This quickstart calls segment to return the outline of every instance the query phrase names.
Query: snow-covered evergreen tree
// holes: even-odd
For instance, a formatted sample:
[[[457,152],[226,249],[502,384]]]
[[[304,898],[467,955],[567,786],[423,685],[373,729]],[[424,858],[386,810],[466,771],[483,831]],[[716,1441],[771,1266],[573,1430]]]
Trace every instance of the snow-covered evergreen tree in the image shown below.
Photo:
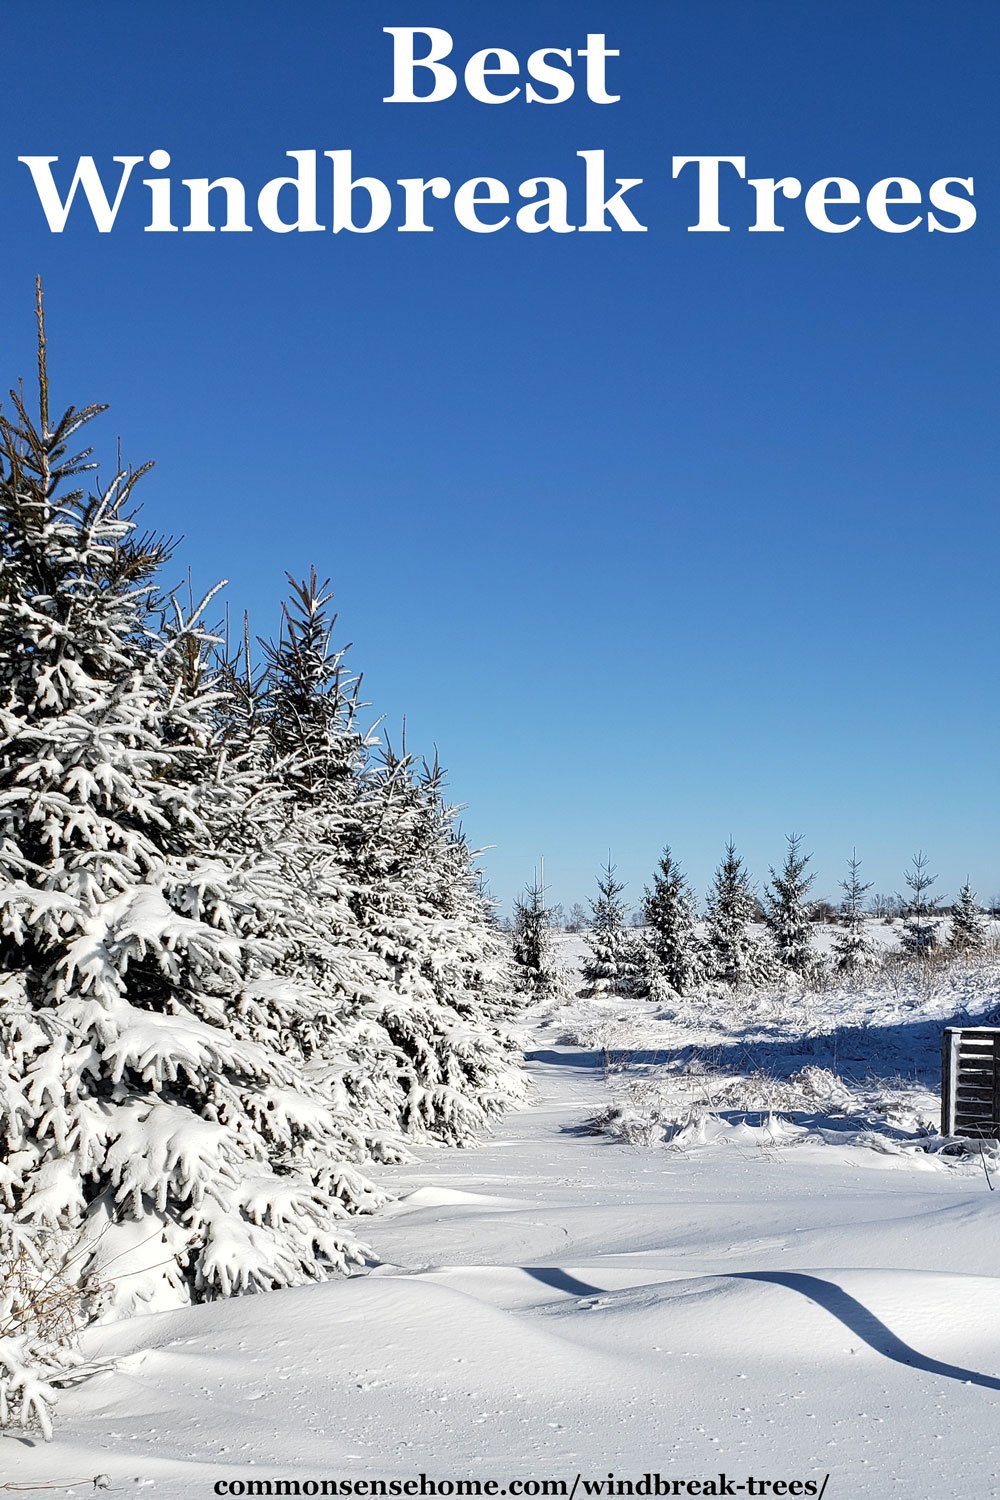
[[[911,895],[905,901],[901,941],[904,952],[913,957],[925,959],[938,944],[940,917],[937,900],[929,894],[936,878],[928,872],[929,860],[919,850],[904,877]]]
[[[358,729],[358,684],[333,646],[328,587],[313,575],[292,587],[278,643],[267,646],[265,719],[270,743],[269,772],[287,799],[295,847],[304,857],[301,909],[314,915],[298,955],[322,1001],[301,1030],[310,1071],[355,1118],[369,1150],[384,1160],[398,1155],[401,1134],[466,1142],[496,1111],[519,1094],[523,1085],[502,1018],[509,1009],[512,981],[507,948],[482,887],[472,852],[442,798],[440,766],[420,767],[412,755]]]
[[[582,994],[591,997],[608,994],[632,994],[639,982],[636,939],[626,926],[626,907],[621,898],[626,886],[616,878],[616,868],[610,857],[597,879],[598,896],[591,899],[591,922],[585,938],[590,953],[582,968],[583,985]]]
[[[536,1000],[551,998],[558,994],[560,989],[560,977],[551,942],[549,919],[542,890],[536,878],[515,901],[512,937],[512,949],[518,990]]]
[[[420,766],[406,750],[397,755],[386,741],[379,761],[369,768],[361,784],[360,846],[350,869],[354,907],[366,946],[388,967],[389,981],[375,992],[379,1019],[400,1057],[401,1124],[406,1131],[464,1144],[496,1113],[522,1094],[524,1086],[510,1037],[502,1023],[513,983],[505,941],[486,915],[472,853],[454,825],[454,812],[441,797],[442,776],[438,764]]]
[[[696,984],[703,971],[703,959],[695,928],[694,901],[683,873],[672,854],[668,846],[662,852],[652,886],[645,889],[644,913],[647,929],[646,940],[651,953],[654,976],[670,990],[679,995],[684,995]]]
[[[332,638],[337,616],[329,617],[330,588],[312,570],[306,580],[289,579],[290,592],[282,611],[282,626],[278,642],[264,642],[264,674],[253,684],[248,645],[244,648],[244,678],[250,685],[242,700],[238,694],[239,672],[230,668],[231,700],[243,706],[249,725],[248,749],[265,780],[277,791],[284,832],[275,838],[296,903],[282,960],[283,971],[305,986],[311,1002],[296,1019],[288,1043],[298,1049],[310,1075],[352,1127],[355,1155],[388,1162],[406,1159],[401,1139],[400,1057],[381,1020],[377,993],[392,986],[392,968],[370,947],[355,909],[358,895],[349,869],[364,841],[360,781],[371,742],[357,725],[360,679],[346,671],[346,648],[334,649]]]
[[[523,1087],[503,1018],[509,1011],[513,982],[507,950],[466,840],[441,796],[440,766],[423,767],[358,727],[358,680],[345,667],[346,648],[334,650],[329,587],[313,573],[301,582],[292,580],[279,641],[267,644],[262,717],[268,742],[267,774],[280,790],[291,841],[300,940],[286,958],[291,973],[310,984],[315,1003],[294,1030],[310,1073],[354,1125],[365,1152],[381,1160],[400,1159],[402,1135],[423,1135],[464,1142]]]
[[[706,977],[730,986],[757,986],[765,984],[775,977],[776,963],[772,949],[750,929],[756,910],[755,895],[742,859],[731,840],[727,845],[724,857],[715,874],[707,903],[705,937]]]
[[[442,795],[439,767],[423,767],[357,728],[357,683],[331,645],[327,590],[314,577],[293,586],[279,641],[255,668],[248,638],[231,661],[202,622],[206,601],[185,611],[158,583],[170,546],[136,527],[132,492],[145,471],[118,470],[101,485],[89,449],[73,453],[81,429],[104,408],[71,409],[52,422],[39,288],[39,417],[33,419],[18,392],[0,418],[0,1423],[19,1416],[46,1424],[53,1371],[68,1379],[61,1318],[80,1323],[93,1313],[92,1289],[106,1283],[115,1311],[296,1284],[359,1264],[367,1253],[343,1220],[385,1201],[364,1175],[369,1159],[402,1160],[404,1133],[462,1142],[524,1089],[505,1019],[513,990],[508,944],[483,893],[473,854]]]
[[[108,483],[87,491],[94,464],[69,446],[100,408],[70,409],[52,423],[42,341],[39,418],[33,421],[17,392],[0,420],[0,736],[0,1196],[21,1223],[82,1234],[92,1248],[86,1271],[114,1264],[125,1304],[262,1289],[301,1282],[360,1261],[363,1252],[341,1222],[348,1206],[315,1171],[318,1156],[335,1165],[342,1131],[326,1100],[283,1052],[283,1041],[303,998],[274,971],[275,941],[290,902],[276,864],[246,840],[257,813],[240,767],[227,763],[216,737],[217,696],[200,669],[208,646],[195,612],[165,627],[155,578],[166,549],[138,533],[128,509],[139,473],[115,472]],[[365,1187],[345,1191],[361,1207]]]
[[[811,919],[812,907],[807,898],[815,877],[807,872],[810,856],[801,852],[801,835],[788,835],[785,860],[780,873],[771,868],[771,884],[765,895],[763,906],[765,923],[770,933],[779,964],[791,973],[804,978],[815,966],[816,960],[812,942]]]
[[[982,951],[986,942],[986,930],[984,916],[968,878],[959,894],[959,899],[951,911],[949,944],[950,950],[963,955],[972,955]]]
[[[860,876],[860,861],[853,850],[848,865],[848,877],[839,884],[844,896],[840,907],[839,922],[833,941],[834,968],[843,974],[855,974],[863,972],[875,966],[877,959],[875,947],[866,930],[864,898],[872,883],[862,883]]]

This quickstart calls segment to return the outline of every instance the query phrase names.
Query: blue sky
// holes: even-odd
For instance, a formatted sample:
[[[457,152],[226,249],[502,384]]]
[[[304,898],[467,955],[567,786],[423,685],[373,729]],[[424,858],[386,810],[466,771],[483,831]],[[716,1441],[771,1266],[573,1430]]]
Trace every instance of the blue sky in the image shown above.
[[[32,371],[32,277],[45,276],[55,399],[112,403],[98,433],[109,459],[120,432],[127,457],[158,462],[145,487],[148,524],[185,535],[176,563],[206,585],[226,576],[231,604],[269,635],[286,570],[327,572],[373,708],[430,752],[436,742],[496,890],[507,903],[543,854],[554,899],[583,899],[609,846],[636,900],[665,841],[702,890],[730,834],[758,877],[781,856],[786,832],[802,831],[830,895],[853,845],[878,889],[896,890],[913,849],[927,849],[946,895],[970,874],[984,897],[1000,891],[997,802],[998,138],[995,99],[1000,13],[992,0],[943,7],[935,0],[694,0],[458,5],[453,0],[272,4],[53,4],[40,37],[37,5],[5,4],[5,84],[0,103],[0,385]],[[289,169],[286,150],[352,148],[357,172],[383,176],[561,176],[577,190],[580,150],[605,149],[611,175],[641,177],[646,235],[469,235],[440,204],[434,235],[148,235],[140,189],[105,236],[77,206],[63,235],[50,234],[20,155],[141,155],[170,150],[177,177],[239,175],[252,191]],[[745,154],[750,176],[851,177],[864,190],[881,177],[973,176],[979,222],[966,234],[818,233],[790,201],[783,235],[748,235],[749,189],[732,185],[730,235],[692,235],[694,186],[670,180],[672,155]],[[582,47],[588,31],[607,33],[617,105],[486,106],[458,96],[439,105],[390,106],[390,24],[446,27],[460,61],[480,47]]]

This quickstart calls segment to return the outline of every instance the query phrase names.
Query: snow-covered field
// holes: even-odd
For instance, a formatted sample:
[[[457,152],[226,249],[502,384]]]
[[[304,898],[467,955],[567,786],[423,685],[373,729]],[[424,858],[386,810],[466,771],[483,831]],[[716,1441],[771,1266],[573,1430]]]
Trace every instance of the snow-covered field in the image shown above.
[[[114,1491],[176,1496],[270,1492],[250,1481],[298,1481],[272,1493],[318,1493],[308,1481],[431,1477],[440,1480],[551,1480],[628,1479],[810,1482],[813,1487],[755,1493],[818,1494],[826,1475],[829,1500],[904,1494],[927,1499],[995,1494],[1000,1486],[1000,1198],[992,1195],[979,1151],[950,1156],[935,1139],[941,1024],[984,1016],[1000,999],[996,965],[973,970],[944,969],[925,984],[900,981],[805,996],[791,992],[752,1002],[688,1002],[670,1015],[645,1002],[571,1000],[525,1018],[525,1049],[535,1097],[477,1150],[442,1149],[381,1175],[401,1198],[367,1227],[379,1264],[371,1273],[318,1286],[133,1319],[88,1334],[85,1352],[108,1367],[62,1400],[53,1444],[11,1436],[0,1439],[0,1485],[90,1493],[96,1475]]]

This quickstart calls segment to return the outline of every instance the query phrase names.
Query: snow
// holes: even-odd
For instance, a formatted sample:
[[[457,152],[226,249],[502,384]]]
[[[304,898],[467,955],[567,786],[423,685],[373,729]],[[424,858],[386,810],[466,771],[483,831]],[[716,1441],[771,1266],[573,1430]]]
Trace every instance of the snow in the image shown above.
[[[113,1491],[204,1497],[218,1480],[396,1478],[484,1479],[667,1476],[829,1480],[829,1500],[908,1493],[931,1499],[995,1492],[1000,1463],[996,1416],[1000,1381],[999,1207],[976,1156],[952,1158],[934,1149],[934,1068],[942,1024],[994,1001],[983,968],[942,977],[922,993],[889,987],[767,997],[752,1012],[691,1003],[666,1020],[648,1002],[607,999],[540,1005],[525,1019],[524,1045],[534,1096],[475,1150],[441,1148],[377,1173],[397,1202],[362,1225],[380,1263],[370,1272],[322,1284],[133,1318],[89,1332],[82,1352],[103,1369],[60,1401],[54,1443],[3,1438],[3,1479],[90,1494],[94,1476],[108,1474]],[[686,1142],[654,1129],[644,1148],[618,1141],[592,1122],[644,1092],[704,1139]],[[806,1084],[813,1089],[810,1128],[803,1125]],[[707,1087],[716,1091],[714,1111],[696,1104]],[[753,1108],[767,1088],[777,1104]]]

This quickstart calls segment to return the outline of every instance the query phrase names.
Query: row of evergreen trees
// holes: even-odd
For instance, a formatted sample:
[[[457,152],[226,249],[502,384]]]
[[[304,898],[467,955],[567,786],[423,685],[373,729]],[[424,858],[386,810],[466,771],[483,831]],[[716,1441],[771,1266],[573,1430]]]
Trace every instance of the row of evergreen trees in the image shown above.
[[[472,855],[443,797],[441,772],[361,728],[358,681],[331,640],[330,590],[313,575],[292,585],[279,637],[255,654],[246,638],[233,650],[203,623],[213,596],[186,607],[160,583],[171,545],[137,527],[133,493],[143,472],[120,467],[102,484],[80,433],[103,408],[92,406],[52,419],[39,295],[39,413],[32,414],[18,391],[0,417],[0,1196],[8,1234],[29,1229],[50,1259],[67,1246],[80,1281],[114,1283],[117,1308],[287,1286],[357,1265],[366,1255],[347,1219],[383,1201],[367,1172],[370,1163],[405,1159],[407,1139],[464,1142],[522,1088],[504,1017],[510,989],[508,953],[481,890]],[[0,1403],[17,1395],[14,1353],[0,1336]]]
[[[799,836],[791,835],[782,868],[770,870],[770,881],[759,901],[745,864],[730,841],[715,873],[703,920],[699,923],[694,895],[670,848],[665,849],[643,902],[644,930],[628,927],[623,885],[610,859],[599,875],[586,937],[589,952],[583,966],[584,994],[685,994],[699,984],[718,983],[733,987],[759,988],[789,976],[803,980],[817,978],[822,966],[813,941],[812,873]],[[872,885],[862,881],[860,860],[852,853],[841,889],[843,897],[829,961],[835,973],[853,976],[875,967],[880,958],[866,922],[865,897]],[[919,852],[905,876],[909,894],[900,935],[904,953],[926,958],[942,941],[942,916],[925,855]],[[545,915],[538,890],[531,890],[515,912],[515,957],[536,991],[552,985],[553,966],[544,945]],[[948,947],[954,953],[971,954],[982,950],[986,939],[985,917],[968,882],[950,913]]]

